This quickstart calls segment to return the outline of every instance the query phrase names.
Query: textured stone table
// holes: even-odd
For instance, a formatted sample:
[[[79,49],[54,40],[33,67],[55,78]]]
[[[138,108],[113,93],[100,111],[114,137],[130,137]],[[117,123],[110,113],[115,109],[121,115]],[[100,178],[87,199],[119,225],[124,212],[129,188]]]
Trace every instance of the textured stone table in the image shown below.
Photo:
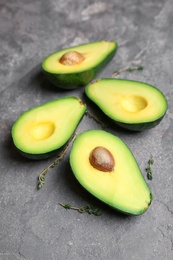
[[[102,1],[73,1],[55,0],[43,1],[23,0],[9,1],[1,0],[0,11],[0,143],[0,260],[99,260],[132,260],[173,260],[173,68],[173,0],[146,1],[138,0],[122,1],[118,0]],[[67,153],[63,161],[50,171],[46,177],[46,182],[42,190],[37,190],[37,176],[53,159],[41,161],[30,161],[21,157],[14,148],[11,138],[11,128],[15,120],[23,111],[52,99],[68,95],[76,95],[87,101],[90,110],[100,116],[99,112],[95,111],[84,95],[84,88],[65,92],[57,90],[48,83],[41,71],[41,60],[50,53],[65,47],[101,40],[116,40],[119,47],[115,57],[97,77],[110,77],[114,71],[124,67],[139,64],[145,67],[143,71],[125,72],[118,77],[147,82],[158,87],[167,96],[169,108],[165,117],[159,125],[151,130],[140,133],[131,133],[120,130],[108,124],[108,130],[122,138],[133,152],[145,177],[153,193],[154,198],[152,204],[146,213],[140,216],[125,216],[114,211],[95,199],[82,189],[73,176],[69,165]],[[98,217],[87,214],[81,214],[73,210],[66,210],[60,206],[59,202],[69,203],[76,206],[82,206],[90,204],[101,209],[102,214]],[[84,117],[79,127],[81,131],[102,128],[94,120]],[[151,155],[154,159],[153,172],[153,181],[147,180],[145,169],[147,162]]]

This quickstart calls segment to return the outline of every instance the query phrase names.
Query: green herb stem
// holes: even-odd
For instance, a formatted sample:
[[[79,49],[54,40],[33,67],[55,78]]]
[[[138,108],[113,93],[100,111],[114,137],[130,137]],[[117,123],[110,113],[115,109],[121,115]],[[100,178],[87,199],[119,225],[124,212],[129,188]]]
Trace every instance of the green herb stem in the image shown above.
[[[107,129],[106,128],[105,124],[94,115],[90,112],[89,112],[87,109],[86,114],[89,118],[91,118],[97,123],[101,125],[103,129]]]
[[[68,149],[71,144],[75,139],[77,135],[77,133],[75,133],[72,138],[71,140],[65,147],[62,151],[60,155],[48,166],[39,174],[38,179],[38,189],[41,189],[43,186],[45,182],[45,176],[50,169],[55,167],[55,165],[59,163],[64,157]]]
[[[112,75],[112,77],[114,77],[122,73],[123,72],[127,71],[131,72],[136,70],[138,70],[136,71],[143,70],[143,66],[136,66],[134,67],[127,67],[114,72]]]
[[[100,210],[96,208],[96,209],[92,207],[89,205],[82,207],[81,208],[72,206],[69,204],[60,203],[58,204],[66,209],[70,209],[78,211],[80,213],[84,213],[93,214],[97,216],[100,216],[101,215],[101,211]]]

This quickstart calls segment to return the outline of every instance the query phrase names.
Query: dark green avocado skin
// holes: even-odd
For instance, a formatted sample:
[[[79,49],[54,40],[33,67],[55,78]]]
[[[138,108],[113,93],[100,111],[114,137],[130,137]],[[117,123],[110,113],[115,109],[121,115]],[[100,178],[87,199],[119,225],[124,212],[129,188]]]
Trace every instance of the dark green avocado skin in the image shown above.
[[[145,131],[143,130],[148,130],[155,127],[156,126],[161,122],[165,114],[163,116],[156,120],[151,122],[138,123],[134,124],[130,124],[124,123],[117,121],[115,121],[111,119],[112,123],[113,122],[122,128],[125,129],[136,132]]]
[[[33,154],[24,152],[17,148],[17,151],[24,157],[31,160],[41,160],[46,159],[50,157],[57,156],[62,150],[64,146],[56,150],[41,154]]]
[[[87,70],[76,73],[72,73],[66,74],[68,73],[62,74],[50,73],[44,70],[42,66],[42,68],[47,78],[52,84],[58,88],[65,89],[75,89],[86,85],[93,80],[100,71],[112,60],[116,52],[117,48],[116,46],[107,56],[103,61],[96,66],[91,68]]]

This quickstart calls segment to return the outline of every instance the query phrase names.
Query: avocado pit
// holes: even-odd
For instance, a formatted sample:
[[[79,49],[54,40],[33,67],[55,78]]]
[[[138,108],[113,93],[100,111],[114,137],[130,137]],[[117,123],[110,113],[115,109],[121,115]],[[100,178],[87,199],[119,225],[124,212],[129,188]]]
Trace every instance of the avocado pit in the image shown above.
[[[89,158],[90,164],[96,169],[100,171],[107,172],[112,172],[114,170],[115,162],[113,156],[110,151],[107,148],[100,146],[96,147],[91,151]]]
[[[76,51],[69,51],[67,52],[60,58],[59,62],[64,65],[69,66],[71,66],[79,64],[83,62],[84,58],[84,56],[80,53]]]

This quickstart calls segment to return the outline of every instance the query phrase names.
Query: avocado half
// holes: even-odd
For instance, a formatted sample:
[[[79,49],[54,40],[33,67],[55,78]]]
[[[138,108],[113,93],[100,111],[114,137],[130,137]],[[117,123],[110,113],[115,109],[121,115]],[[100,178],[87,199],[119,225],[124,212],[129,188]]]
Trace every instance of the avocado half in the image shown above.
[[[99,79],[92,83],[86,86],[85,92],[89,99],[93,101],[102,111],[106,115],[115,122],[115,123],[124,128],[135,131],[140,131],[152,128],[160,123],[164,116],[167,110],[168,105],[166,99],[164,95],[160,90],[153,86],[143,82],[134,81],[130,80],[118,79],[109,79],[105,78],[103,79]]]
[[[86,109],[86,105],[82,103],[81,99],[71,96],[67,96],[69,97],[65,97],[50,101],[46,103],[28,110],[21,115],[15,122],[12,128],[12,137],[14,144],[20,153],[24,156],[31,159],[43,159],[55,155],[60,148],[63,147],[70,138],[74,132],[81,119],[85,113]]]
[[[132,153],[125,143],[118,137],[112,134],[102,130],[87,130],[79,135],[74,142],[70,154],[70,165],[75,176],[79,182],[86,190],[99,199],[113,208],[126,214],[139,215],[146,211],[151,203],[152,199],[152,194],[149,187],[146,182]]]
[[[95,77],[100,70],[113,58],[117,48],[117,43],[113,41],[109,42],[110,41],[100,41],[98,42],[94,42],[80,45],[64,49],[51,54],[43,60],[42,64],[42,68],[45,73],[47,77],[56,87],[64,89],[74,89],[86,85],[95,78]]]

